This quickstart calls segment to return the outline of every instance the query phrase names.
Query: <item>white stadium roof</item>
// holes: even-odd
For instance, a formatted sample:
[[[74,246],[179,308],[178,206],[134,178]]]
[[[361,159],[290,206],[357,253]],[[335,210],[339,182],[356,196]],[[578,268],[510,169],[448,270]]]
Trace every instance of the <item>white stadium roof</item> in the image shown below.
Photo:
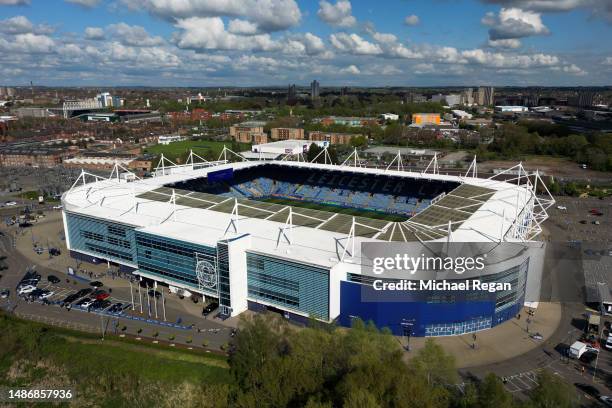
[[[269,161],[194,163],[193,157],[190,164],[165,166],[155,177],[127,182],[120,177],[120,165],[106,179],[83,172],[73,187],[62,198],[65,211],[135,226],[146,232],[204,245],[215,246],[217,241],[237,235],[250,234],[255,250],[281,257],[319,265],[332,266],[343,260],[350,263],[358,263],[360,242],[434,240],[460,242],[514,241],[531,240],[541,231],[540,225],[547,218],[546,209],[555,203],[551,197],[542,198],[535,195],[535,184],[541,182],[537,174],[528,175],[519,164],[519,175],[504,181],[499,179],[503,173],[487,179],[477,178],[474,162],[465,177],[439,174],[435,162],[430,173],[402,171],[400,159],[396,170],[288,161]],[[456,182],[461,185],[409,220],[401,222],[377,220],[307,209],[172,189],[164,186],[186,180],[205,177],[208,172],[232,168],[236,170],[270,163],[286,166],[358,173]],[[343,217],[344,223],[338,223],[339,217]],[[335,228],[328,228],[333,221]]]

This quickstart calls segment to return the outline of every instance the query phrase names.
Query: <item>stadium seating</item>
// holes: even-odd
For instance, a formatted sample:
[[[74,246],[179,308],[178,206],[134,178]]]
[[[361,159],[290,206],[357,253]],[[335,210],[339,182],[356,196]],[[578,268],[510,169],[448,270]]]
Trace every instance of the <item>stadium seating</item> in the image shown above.
[[[280,198],[317,203],[323,203],[338,206],[411,216],[421,211],[430,205],[432,199],[443,192],[448,192],[457,187],[458,183],[422,179],[393,177],[383,174],[369,174],[355,173],[348,171],[311,169],[270,164],[266,164],[234,171],[231,179],[219,180],[211,183],[205,178],[194,179],[180,182],[168,186],[182,189],[234,197],[254,199]]]

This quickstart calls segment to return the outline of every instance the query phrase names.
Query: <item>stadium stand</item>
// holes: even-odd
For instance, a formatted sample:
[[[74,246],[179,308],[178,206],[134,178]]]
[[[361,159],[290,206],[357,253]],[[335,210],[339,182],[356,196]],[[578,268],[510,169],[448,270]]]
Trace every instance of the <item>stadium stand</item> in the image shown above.
[[[313,170],[298,168],[289,168],[271,164],[264,164],[248,169],[235,171],[230,179],[216,179],[212,182],[204,178],[192,179],[165,186],[167,187],[252,200],[263,200],[273,198],[307,202],[407,216],[413,216],[428,207],[433,199],[443,193],[448,193],[457,187],[459,183],[421,179],[398,178],[385,175],[369,175],[347,171],[329,170]]]

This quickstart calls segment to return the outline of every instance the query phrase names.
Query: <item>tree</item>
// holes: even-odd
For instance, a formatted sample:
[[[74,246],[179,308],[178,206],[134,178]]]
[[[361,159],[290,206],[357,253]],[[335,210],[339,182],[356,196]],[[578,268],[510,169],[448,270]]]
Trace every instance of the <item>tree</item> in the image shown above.
[[[531,402],[530,406],[536,408],[569,408],[576,407],[578,403],[574,387],[567,383],[560,377],[551,373],[547,370],[543,370],[537,378],[538,385],[530,392]]]
[[[447,385],[452,384],[456,381],[457,375],[454,357],[445,353],[442,347],[431,338],[426,340],[424,348],[420,350],[412,361],[412,364],[418,373],[422,375],[426,378],[429,385]]]
[[[494,373],[488,373],[479,385],[478,408],[511,408],[515,406],[511,394],[506,391],[502,382]]]

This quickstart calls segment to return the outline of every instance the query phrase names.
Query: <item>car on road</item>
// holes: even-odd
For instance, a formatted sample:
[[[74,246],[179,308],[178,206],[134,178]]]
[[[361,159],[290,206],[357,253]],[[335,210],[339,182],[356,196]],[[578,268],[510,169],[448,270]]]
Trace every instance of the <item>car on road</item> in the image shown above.
[[[591,224],[596,225],[600,225],[600,221],[596,220],[595,220],[591,222],[593,223]]]
[[[10,290],[8,289],[2,289],[0,292],[0,298],[6,299],[7,298],[8,298],[10,294]]]
[[[203,308],[202,315],[207,316],[211,313],[218,308],[219,304],[216,302],[211,302]]]
[[[52,207],[54,210],[60,210],[64,207],[61,205],[56,205]]]
[[[598,389],[595,387],[589,384],[581,383],[574,383],[575,386],[581,391],[586,394],[590,396],[598,399],[600,397],[600,393]]]
[[[27,284],[27,285],[20,286],[18,289],[18,294],[21,295],[28,294],[36,290],[36,286],[31,285]]]
[[[60,282],[60,279],[54,275],[49,275],[47,278],[48,282],[53,283],[51,284],[56,284]]]
[[[567,208],[568,207],[559,205],[558,204],[557,209],[562,210],[567,210]]]
[[[13,206],[17,205],[17,202],[13,201],[8,201],[3,205],[8,206]]]
[[[585,220],[580,220],[579,223],[582,224],[587,224],[587,221]]]
[[[99,281],[93,281],[89,283],[90,285],[90,286],[98,288],[104,285],[103,284],[103,283]]]

